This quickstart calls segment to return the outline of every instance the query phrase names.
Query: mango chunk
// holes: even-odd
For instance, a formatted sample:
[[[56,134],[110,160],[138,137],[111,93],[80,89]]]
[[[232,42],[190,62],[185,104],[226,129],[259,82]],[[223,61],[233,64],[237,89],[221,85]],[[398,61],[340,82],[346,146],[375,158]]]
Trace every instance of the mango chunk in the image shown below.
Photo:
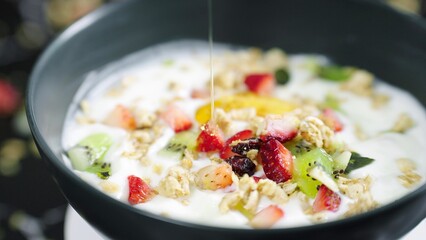
[[[266,96],[261,96],[250,93],[241,93],[238,94],[221,97],[215,100],[215,108],[222,108],[226,112],[234,109],[251,108],[255,108],[258,116],[265,116],[269,114],[282,114],[293,110],[297,107],[291,103],[277,98]],[[207,103],[201,107],[197,110],[195,118],[199,124],[203,124],[207,122],[211,118],[210,103]]]

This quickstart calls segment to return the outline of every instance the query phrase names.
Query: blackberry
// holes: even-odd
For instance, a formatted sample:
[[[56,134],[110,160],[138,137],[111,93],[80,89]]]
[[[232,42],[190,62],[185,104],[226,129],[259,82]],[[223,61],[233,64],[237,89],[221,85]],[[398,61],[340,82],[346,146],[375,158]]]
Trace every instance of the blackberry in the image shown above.
[[[226,160],[224,160],[232,166],[232,169],[237,175],[242,176],[247,173],[250,177],[251,176],[255,173],[256,166],[249,158],[241,156],[232,156]]]
[[[256,149],[257,151],[260,147],[260,140],[257,138],[252,138],[245,140],[241,141],[236,145],[231,147],[232,152],[236,153],[243,156],[246,156],[248,151]]]

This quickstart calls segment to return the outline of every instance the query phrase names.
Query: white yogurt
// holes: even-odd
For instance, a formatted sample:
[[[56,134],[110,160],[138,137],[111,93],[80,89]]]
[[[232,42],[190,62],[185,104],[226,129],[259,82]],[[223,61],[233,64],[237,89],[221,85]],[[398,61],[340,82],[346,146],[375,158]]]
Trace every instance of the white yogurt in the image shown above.
[[[352,150],[376,160],[371,164],[352,172],[349,177],[361,177],[369,175],[373,178],[372,189],[373,198],[380,204],[387,204],[414,190],[406,188],[399,183],[397,176],[401,174],[395,162],[399,158],[409,158],[417,163],[417,172],[423,177],[420,185],[424,183],[426,172],[426,115],[422,106],[408,93],[380,81],[376,81],[376,90],[391,96],[391,101],[384,107],[374,110],[367,99],[347,92],[340,91],[337,84],[314,79],[311,73],[299,65],[313,58],[321,62],[328,62],[323,56],[296,55],[289,57],[290,83],[275,90],[275,95],[285,99],[297,94],[310,97],[315,100],[323,100],[327,94],[332,93],[337,97],[345,100],[341,105],[343,114],[338,114],[345,127],[338,135]],[[175,103],[191,116],[194,116],[197,109],[208,100],[194,100],[189,97],[191,89],[205,87],[209,80],[208,47],[207,43],[195,41],[180,41],[156,46],[132,55],[108,66],[100,71],[89,74],[87,80],[76,96],[75,103],[79,102],[83,97],[90,102],[90,118],[101,122],[117,104],[130,105],[148,111],[157,111],[164,101],[177,97],[182,97]],[[104,132],[114,137],[114,143],[104,160],[112,164],[112,176],[107,180],[118,185],[120,190],[108,195],[126,203],[128,195],[127,176],[134,175],[151,178],[150,186],[156,186],[166,174],[168,168],[177,164],[178,160],[159,156],[158,151],[164,147],[174,133],[172,129],[167,129],[159,139],[150,147],[147,156],[154,164],[161,164],[163,168],[162,174],[156,174],[150,166],[144,166],[137,160],[121,156],[122,152],[129,147],[125,140],[128,133],[124,130],[100,124],[81,125],[74,120],[79,113],[73,105],[69,112],[62,139],[64,149],[69,149],[91,133]],[[135,207],[173,218],[196,223],[226,227],[247,228],[247,219],[236,210],[225,214],[219,212],[218,205],[227,190],[205,191],[192,187],[187,206],[178,200],[157,196],[147,203],[135,205]],[[297,198],[292,198],[283,208],[285,215],[274,227],[288,227],[312,224],[304,213]],[[416,125],[404,134],[400,134],[387,132],[402,111],[413,117]],[[118,98],[104,94],[113,86],[117,86],[122,78],[133,79],[132,86]],[[100,190],[99,184],[102,180],[95,175],[85,172],[75,171],[80,177]],[[350,199],[343,197],[341,207],[336,213],[327,213],[329,220],[339,218],[346,210]],[[354,134],[355,125],[360,126],[370,138],[362,142]],[[193,172],[209,164],[210,160],[205,158],[194,161]],[[168,89],[170,81],[180,84],[180,90],[173,96]],[[215,44],[215,55],[218,55],[231,47],[227,45]],[[269,199],[262,198],[259,209],[272,203]],[[64,157],[69,166],[69,159]]]

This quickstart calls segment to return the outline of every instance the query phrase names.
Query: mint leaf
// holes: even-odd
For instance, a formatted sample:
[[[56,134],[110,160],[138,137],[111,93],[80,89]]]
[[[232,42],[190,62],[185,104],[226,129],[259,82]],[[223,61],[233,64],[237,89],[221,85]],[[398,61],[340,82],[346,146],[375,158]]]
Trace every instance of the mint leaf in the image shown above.
[[[346,175],[347,174],[354,170],[365,166],[373,162],[374,160],[374,159],[366,157],[364,157],[359,154],[355,152],[351,152],[351,157],[347,166],[345,170]]]

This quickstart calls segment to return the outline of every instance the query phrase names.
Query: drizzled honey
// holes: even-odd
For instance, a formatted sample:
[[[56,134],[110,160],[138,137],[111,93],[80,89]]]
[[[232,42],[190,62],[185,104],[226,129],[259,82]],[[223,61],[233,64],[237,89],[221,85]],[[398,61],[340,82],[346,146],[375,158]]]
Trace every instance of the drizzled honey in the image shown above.
[[[214,99],[215,99],[214,82],[214,78],[213,61],[212,57],[213,47],[213,31],[212,10],[212,0],[208,0],[208,31],[209,49],[209,53],[210,73],[210,108],[211,114],[210,114],[212,123],[213,122],[215,122],[215,116],[214,112],[215,108],[215,104]]]

